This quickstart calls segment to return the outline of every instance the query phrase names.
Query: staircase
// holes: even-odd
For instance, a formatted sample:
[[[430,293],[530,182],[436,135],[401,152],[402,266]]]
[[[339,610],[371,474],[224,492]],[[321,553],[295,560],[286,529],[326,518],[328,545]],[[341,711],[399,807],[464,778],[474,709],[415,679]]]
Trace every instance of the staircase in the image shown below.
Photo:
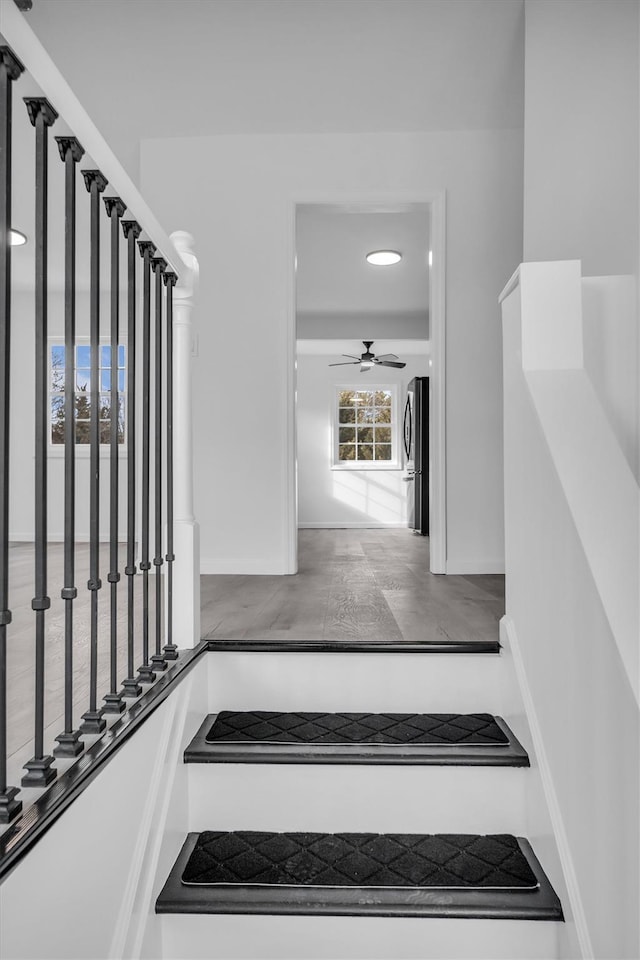
[[[512,710],[513,692],[508,668],[496,642],[494,652],[463,653],[455,643],[444,653],[425,645],[420,653],[403,651],[401,644],[380,653],[345,644],[340,652],[253,650],[210,644],[208,711],[184,752],[188,815],[170,874],[156,880],[162,888],[156,902],[164,958],[406,958],[557,958],[561,904],[526,837],[526,795],[534,776],[525,749],[499,711]]]

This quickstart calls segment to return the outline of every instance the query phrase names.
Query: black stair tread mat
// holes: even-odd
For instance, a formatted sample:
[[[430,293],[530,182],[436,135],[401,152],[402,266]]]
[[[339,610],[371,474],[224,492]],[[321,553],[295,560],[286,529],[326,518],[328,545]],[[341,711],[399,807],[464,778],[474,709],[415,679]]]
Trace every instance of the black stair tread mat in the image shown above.
[[[327,713],[318,712],[232,711],[220,711],[206,735],[206,743],[333,744],[359,744],[393,746],[429,745],[433,746],[470,745],[508,746],[509,739],[490,714]]]
[[[538,881],[538,887],[517,889],[463,888],[458,889],[348,886],[335,887],[234,884],[221,885],[183,884],[182,877],[199,838],[198,833],[189,832],[157,900],[154,908],[158,914],[206,914],[267,915],[359,916],[434,918],[464,918],[506,920],[563,921],[562,905],[527,840],[521,837],[517,838],[518,845]]]
[[[241,884],[253,886],[322,887],[368,887],[520,890],[537,888],[538,882],[515,837],[510,835],[400,834],[341,833],[335,834],[308,832],[282,833],[255,831],[207,831],[200,834],[182,875],[182,884],[211,886]]]

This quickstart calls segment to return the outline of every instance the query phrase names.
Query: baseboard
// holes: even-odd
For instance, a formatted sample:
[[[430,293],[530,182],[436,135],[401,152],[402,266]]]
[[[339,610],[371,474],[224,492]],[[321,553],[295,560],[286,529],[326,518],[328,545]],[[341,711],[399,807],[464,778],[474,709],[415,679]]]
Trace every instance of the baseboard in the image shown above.
[[[298,529],[371,529],[394,528],[407,528],[407,522],[377,522],[373,521],[365,522],[345,522],[337,521],[305,522],[302,521],[298,522]]]
[[[521,697],[523,703],[549,815],[569,899],[579,947],[583,960],[593,960],[594,954],[572,856],[560,807],[532,694],[528,681],[522,653],[514,623],[505,615],[500,622],[500,633],[502,645],[510,648]]]
[[[246,560],[237,558],[231,559],[219,559],[201,558],[200,565],[200,573],[205,575],[287,575],[292,572],[285,569],[283,564],[275,561],[250,559]]]
[[[446,573],[449,575],[477,575],[505,574],[505,564],[504,559],[497,559],[457,560],[448,558],[446,564]]]

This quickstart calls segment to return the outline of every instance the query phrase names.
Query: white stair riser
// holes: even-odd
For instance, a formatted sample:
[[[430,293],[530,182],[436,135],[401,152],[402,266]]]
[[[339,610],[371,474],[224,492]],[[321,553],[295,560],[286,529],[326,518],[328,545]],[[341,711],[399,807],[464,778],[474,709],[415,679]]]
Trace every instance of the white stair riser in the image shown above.
[[[441,960],[445,957],[449,960],[537,960],[557,956],[558,925],[554,922],[423,918],[256,916],[220,916],[176,915],[161,917],[163,956],[175,960],[287,960],[387,960]]]
[[[209,710],[213,713],[223,709],[248,710],[379,712],[486,712],[500,714],[503,708],[503,692],[505,688],[505,665],[499,654],[401,654],[395,655],[371,653],[225,653],[209,655]]]
[[[305,830],[335,832],[400,832],[509,833],[522,835],[526,828],[524,794],[528,769],[491,767],[375,766],[272,764],[192,764],[188,771],[189,799],[189,831],[240,829],[286,831]]]

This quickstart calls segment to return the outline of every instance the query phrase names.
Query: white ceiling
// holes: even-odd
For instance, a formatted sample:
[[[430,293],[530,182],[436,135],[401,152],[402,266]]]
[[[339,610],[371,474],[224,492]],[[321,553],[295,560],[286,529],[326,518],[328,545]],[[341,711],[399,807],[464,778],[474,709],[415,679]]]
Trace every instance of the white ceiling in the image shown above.
[[[326,314],[372,313],[379,314],[420,313],[426,315],[428,304],[429,209],[427,205],[400,212],[385,212],[353,210],[323,205],[305,205],[298,208],[296,220],[296,305],[297,313]],[[403,259],[397,264],[385,267],[373,266],[365,260],[367,252],[381,249],[393,249],[402,253]]]
[[[523,126],[523,66],[524,0],[159,0],[35,0],[27,19],[135,180],[138,176],[138,143],[142,138],[209,135],[219,133],[363,132],[506,128]]]

